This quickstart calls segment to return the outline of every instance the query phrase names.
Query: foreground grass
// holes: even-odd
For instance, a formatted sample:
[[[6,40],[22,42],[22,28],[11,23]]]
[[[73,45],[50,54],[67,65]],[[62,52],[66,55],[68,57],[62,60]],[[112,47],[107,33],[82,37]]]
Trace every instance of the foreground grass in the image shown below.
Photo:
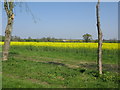
[[[103,60],[104,66],[103,64],[104,74],[100,76],[99,77],[96,71],[96,54],[97,56],[96,51],[95,49],[84,49],[86,48],[80,49],[61,48],[45,47],[25,46],[12,46],[10,50],[10,56],[8,61],[3,62],[3,88],[118,88],[118,81],[119,79],[117,71],[118,51],[116,50],[112,51],[108,50],[103,50]]]

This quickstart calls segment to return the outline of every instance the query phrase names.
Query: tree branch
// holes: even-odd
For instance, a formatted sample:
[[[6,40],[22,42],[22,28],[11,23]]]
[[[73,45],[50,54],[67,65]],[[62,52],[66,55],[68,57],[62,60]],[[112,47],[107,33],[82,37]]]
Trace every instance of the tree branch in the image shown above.
[[[7,0],[4,0],[4,7],[7,14],[8,16],[9,14],[8,4]]]

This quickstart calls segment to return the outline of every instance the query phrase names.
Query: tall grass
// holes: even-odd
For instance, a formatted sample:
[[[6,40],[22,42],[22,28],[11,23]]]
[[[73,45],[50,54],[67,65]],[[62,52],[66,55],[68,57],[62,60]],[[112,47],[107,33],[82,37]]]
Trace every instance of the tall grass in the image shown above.
[[[96,62],[97,58],[97,48],[77,48],[61,47],[56,47],[40,46],[35,47],[37,46],[12,46],[11,49],[11,53],[15,51],[18,53],[19,52],[24,52],[20,50],[23,50],[23,48],[25,53],[26,51],[26,54],[30,55],[30,52],[34,52],[31,54],[38,54],[37,56],[45,55],[49,57],[57,57],[62,58],[71,59],[79,61],[91,61]],[[118,54],[119,50],[115,50],[117,49],[113,50],[103,49],[103,63],[106,62],[104,63],[117,64],[118,62]],[[16,50],[17,48],[17,52]]]

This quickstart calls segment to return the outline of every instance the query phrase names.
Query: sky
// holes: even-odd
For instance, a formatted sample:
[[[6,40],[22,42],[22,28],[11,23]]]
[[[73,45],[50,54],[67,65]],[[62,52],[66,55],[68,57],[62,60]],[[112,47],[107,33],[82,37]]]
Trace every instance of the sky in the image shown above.
[[[93,38],[93,39],[97,39],[97,35],[96,18],[96,2],[31,2],[27,2],[27,4],[29,8],[30,12],[26,11],[25,2],[22,4],[22,8],[21,6],[17,4],[14,11],[15,15],[15,16],[12,35],[15,36],[19,36],[22,38],[26,38],[30,37],[35,38],[50,37],[66,39],[83,39],[82,36],[83,35],[87,33],[91,34]],[[100,5],[100,15],[101,27],[103,34],[103,39],[118,39],[118,3],[116,2],[102,2]],[[2,35],[4,35],[5,27],[6,27],[7,19],[5,11],[4,11],[2,7]],[[33,16],[35,17],[33,20]],[[32,14],[30,13],[31,11],[32,13]],[[35,22],[36,19],[36,24]]]

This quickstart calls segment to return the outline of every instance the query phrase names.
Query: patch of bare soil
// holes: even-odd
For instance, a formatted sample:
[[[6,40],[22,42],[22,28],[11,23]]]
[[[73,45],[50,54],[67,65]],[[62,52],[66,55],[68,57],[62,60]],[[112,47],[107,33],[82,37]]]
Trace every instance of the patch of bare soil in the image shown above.
[[[97,64],[94,62],[78,62],[78,64],[73,64],[75,65],[71,64],[65,64],[60,61],[64,61],[65,60],[52,58],[46,57],[40,57],[36,59],[35,57],[31,56],[32,57],[19,56],[15,56],[15,58],[21,58],[21,57],[25,59],[23,60],[27,60],[32,61],[45,63],[57,65],[64,66],[70,68],[84,68],[88,69],[97,70]],[[118,72],[118,65],[112,64],[103,64],[103,71],[107,71]],[[44,60],[44,59],[48,59],[49,60]]]

